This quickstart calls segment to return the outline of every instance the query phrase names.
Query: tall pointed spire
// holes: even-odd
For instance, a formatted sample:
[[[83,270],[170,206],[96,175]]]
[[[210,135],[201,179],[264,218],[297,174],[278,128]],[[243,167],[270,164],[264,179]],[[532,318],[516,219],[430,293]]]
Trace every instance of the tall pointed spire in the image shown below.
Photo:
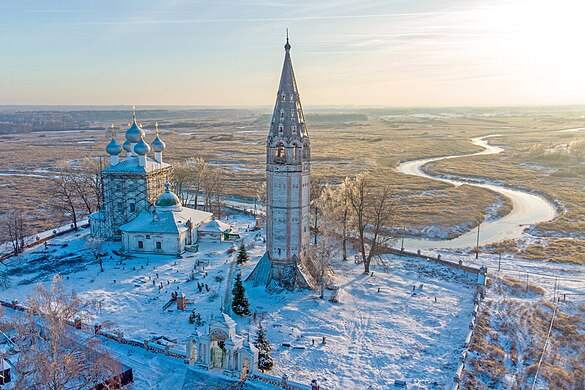
[[[288,36],[288,28],[285,47],[285,56],[278,89],[277,96],[270,129],[269,138],[279,136],[289,139],[296,138],[300,138],[308,135],[306,127],[298,90],[291,59],[290,52],[291,47]]]
[[[286,43],[284,47],[287,52],[290,51],[291,46],[289,42],[288,29],[287,27],[286,32]]]

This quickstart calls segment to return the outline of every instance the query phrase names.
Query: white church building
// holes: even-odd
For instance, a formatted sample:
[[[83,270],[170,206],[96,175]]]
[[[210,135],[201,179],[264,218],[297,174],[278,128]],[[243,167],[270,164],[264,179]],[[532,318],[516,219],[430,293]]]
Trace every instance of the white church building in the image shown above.
[[[169,181],[172,175],[172,165],[163,162],[163,152],[166,146],[159,136],[157,123],[155,137],[150,146],[145,140],[144,132],[137,122],[135,110],[133,120],[125,134],[126,141],[121,145],[117,142],[112,127],[112,139],[105,148],[110,157],[110,166],[102,170],[104,199],[102,210],[89,216],[91,234],[107,240],[121,240],[122,250],[127,252],[172,255],[179,255],[186,251],[196,251],[199,238],[223,240],[232,233],[232,227],[220,221],[215,220],[212,213],[182,206],[179,197],[171,191]],[[154,157],[149,157],[150,152],[154,150]],[[127,155],[121,157],[123,150]]]
[[[165,192],[158,197],[152,211],[147,210],[143,211],[132,221],[119,227],[122,234],[122,249],[128,252],[162,254],[175,254],[179,255],[195,245],[198,240],[198,230],[201,225],[212,221],[212,213],[184,207],[177,196],[169,190],[168,181],[165,185]]]

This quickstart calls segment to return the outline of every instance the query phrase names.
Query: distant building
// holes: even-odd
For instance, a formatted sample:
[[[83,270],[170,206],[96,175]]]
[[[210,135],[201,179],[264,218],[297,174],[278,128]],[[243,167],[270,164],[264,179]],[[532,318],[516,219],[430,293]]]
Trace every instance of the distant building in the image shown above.
[[[166,146],[159,137],[157,125],[156,136],[152,143],[154,158],[147,156],[151,149],[144,139],[144,133],[137,123],[135,111],[133,117],[132,123],[125,134],[126,140],[122,145],[118,144],[112,130],[112,139],[106,147],[106,151],[110,156],[111,165],[102,171],[104,199],[102,210],[89,216],[92,235],[102,237],[108,240],[120,240],[121,236],[120,227],[133,220],[155,202],[157,198],[164,190],[164,183],[170,179],[171,173],[171,166],[163,162],[162,153]],[[121,157],[122,151],[126,151],[126,157]]]
[[[285,56],[274,110],[266,143],[266,184],[267,192],[266,215],[267,219],[266,228],[267,251],[247,280],[253,280],[255,285],[268,285],[273,281],[288,289],[308,287],[309,281],[303,265],[306,259],[310,238],[309,215],[310,189],[310,141],[292,65],[290,50],[291,46],[287,38],[285,46]]]

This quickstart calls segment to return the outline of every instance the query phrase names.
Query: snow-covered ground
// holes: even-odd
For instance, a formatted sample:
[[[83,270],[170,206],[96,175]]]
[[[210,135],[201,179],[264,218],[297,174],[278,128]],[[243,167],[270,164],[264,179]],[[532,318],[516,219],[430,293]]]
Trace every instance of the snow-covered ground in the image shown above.
[[[475,281],[466,279],[463,273],[416,259],[387,256],[383,263],[372,266],[373,275],[364,275],[362,266],[339,260],[334,264],[333,282],[341,288],[339,304],[320,299],[315,292],[268,294],[260,287],[254,288],[246,282],[247,295],[257,320],[261,319],[273,344],[274,375],[287,374],[291,380],[307,384],[315,378],[327,389],[367,388],[386,389],[397,379],[405,379],[411,388],[444,387],[451,382],[471,319]],[[47,249],[40,246],[6,262],[10,286],[0,289],[1,299],[25,301],[35,283],[49,281],[56,272],[63,276],[65,286],[93,304],[82,320],[88,324],[103,323],[111,330],[123,331],[125,337],[142,340],[161,335],[176,340],[180,349],[189,334],[197,329],[187,319],[193,309],[206,321],[221,309],[227,289],[228,270],[237,255],[227,250],[237,243],[202,241],[199,253],[186,253],[181,257],[145,255],[122,260],[114,254],[106,259],[103,274],[89,252],[83,249],[87,230],[51,239]],[[125,363],[135,367],[136,388],[149,388],[160,379],[159,388],[183,387],[172,383],[195,383],[195,378],[181,361],[108,342]],[[252,217],[234,213],[228,220],[241,235],[249,250],[250,263],[235,269],[246,277],[264,252],[263,232],[248,232],[246,228],[254,222]],[[178,311],[173,304],[165,313],[162,309],[173,291],[185,292],[188,300],[187,311]],[[254,317],[236,318],[239,332],[255,337]],[[109,244],[108,251],[120,249],[118,244]],[[210,287],[198,292],[197,283]],[[284,347],[283,342],[305,349]],[[193,271],[196,281],[188,281]]]
[[[457,357],[462,350],[473,306],[474,281],[469,280],[461,273],[419,260],[387,256],[384,266],[380,264],[373,266],[373,275],[364,275],[362,266],[340,261],[335,265],[336,273],[334,280],[341,289],[339,304],[317,298],[318,294],[299,293],[280,295],[268,295],[262,288],[248,289],[255,310],[264,314],[264,324],[275,347],[274,356],[276,362],[273,374],[286,375],[304,383],[316,378],[326,389],[349,389],[362,388],[387,389],[398,379],[405,379],[411,388],[444,387],[450,383],[458,363]],[[307,349],[297,349],[280,346],[283,342]],[[322,337],[326,337],[326,344],[322,344]],[[326,298],[332,293],[326,292]]]

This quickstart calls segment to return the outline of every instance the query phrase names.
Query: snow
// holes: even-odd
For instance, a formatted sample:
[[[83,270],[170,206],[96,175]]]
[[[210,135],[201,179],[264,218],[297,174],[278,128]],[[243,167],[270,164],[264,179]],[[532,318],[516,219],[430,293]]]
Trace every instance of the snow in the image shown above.
[[[339,304],[320,299],[315,292],[268,294],[260,287],[245,283],[251,309],[263,323],[273,344],[274,368],[270,374],[279,377],[286,373],[291,380],[307,384],[315,378],[327,389],[363,388],[370,385],[374,389],[388,388],[397,378],[406,380],[410,388],[450,385],[467,334],[473,308],[474,280],[467,279],[463,273],[417,259],[386,256],[383,263],[372,265],[373,275],[364,275],[362,265],[337,260],[333,282],[341,289]],[[218,313],[230,290],[228,286],[237,251],[227,253],[236,243],[201,240],[199,253],[185,253],[181,259],[170,256],[142,255],[121,259],[113,253],[119,249],[119,243],[106,244],[109,254],[104,261],[105,272],[101,273],[90,252],[83,247],[88,231],[52,238],[47,251],[43,246],[28,250],[24,255],[8,260],[11,287],[0,291],[2,299],[24,301],[35,283],[50,281],[55,272],[62,273],[66,289],[75,291],[80,297],[93,303],[82,318],[85,324],[101,323],[108,332],[121,331],[126,338],[143,340],[161,336],[178,340],[175,349],[183,349],[187,338],[197,328],[187,321],[193,309],[208,323],[212,315]],[[201,376],[179,360],[106,341],[125,363],[135,369],[136,388],[179,388]],[[247,264],[235,267],[236,272],[241,271],[244,281],[264,252],[263,232],[245,231],[255,223],[252,217],[233,213],[225,222],[235,227],[247,244],[250,260]],[[187,297],[187,311],[181,312],[173,303],[165,313],[162,309],[172,292],[184,292]],[[232,316],[237,321],[239,334],[254,336],[256,328],[252,316],[244,318]],[[197,282],[209,285],[209,291],[198,292]],[[282,343],[305,348],[286,348]],[[188,281],[193,270],[196,281]],[[326,291],[327,299],[333,291]],[[320,344],[324,336],[327,344]]]
[[[395,379],[405,379],[410,386],[428,387],[436,382],[443,386],[448,386],[457,367],[457,357],[462,350],[473,308],[473,283],[458,272],[444,269],[439,266],[408,258],[386,257],[384,267],[377,265],[373,266],[374,275],[364,275],[362,266],[340,260],[334,281],[342,290],[340,303],[332,303],[313,294],[299,293],[279,295],[269,295],[260,287],[248,289],[253,309],[265,316],[263,323],[272,342],[275,367],[271,373],[277,376],[284,374],[306,384],[316,378],[326,389],[366,388],[384,389],[393,384]],[[281,343],[289,343],[293,347],[305,347],[305,349],[282,347]],[[325,336],[326,344],[320,344]],[[326,298],[332,293],[327,291]]]

